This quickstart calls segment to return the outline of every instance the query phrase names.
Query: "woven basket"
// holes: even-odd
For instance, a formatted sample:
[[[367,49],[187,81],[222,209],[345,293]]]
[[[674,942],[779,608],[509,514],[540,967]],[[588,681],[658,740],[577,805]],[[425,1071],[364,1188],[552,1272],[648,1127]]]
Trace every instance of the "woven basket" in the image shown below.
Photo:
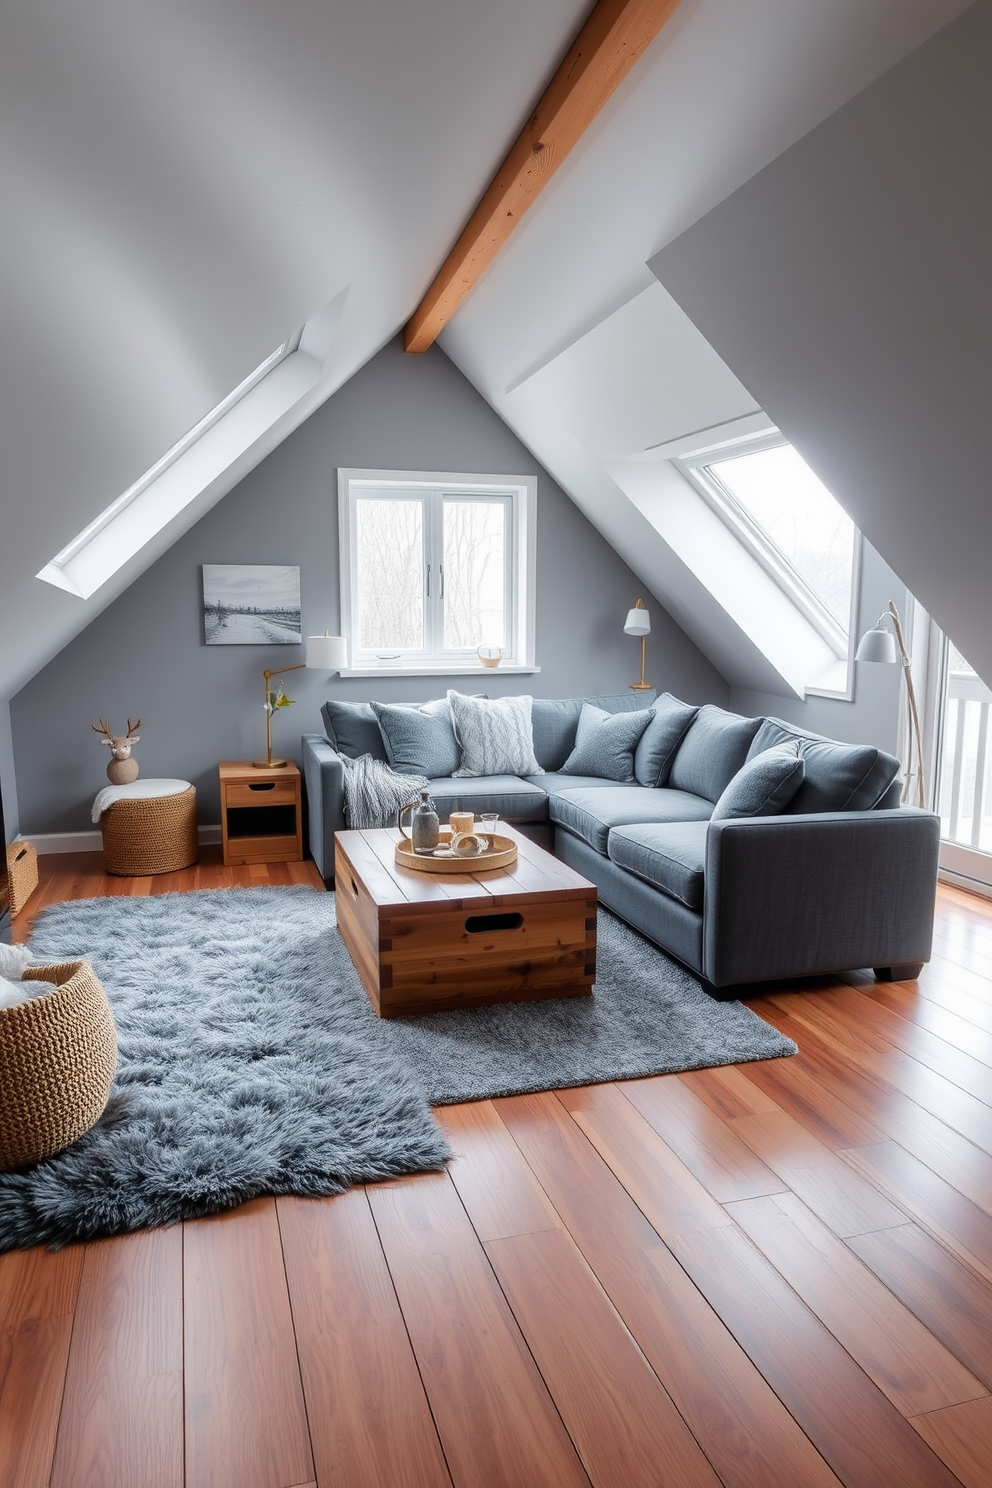
[[[11,910],[13,914],[19,913],[38,884],[39,878],[37,852],[32,842],[19,839],[7,847],[7,861]]]
[[[35,999],[0,1011],[0,1171],[34,1164],[66,1148],[92,1127],[106,1107],[116,1067],[117,1045],[112,1013],[103,988],[87,962],[76,961],[46,966],[32,966],[25,971],[24,978],[54,982],[56,989]]]
[[[108,873],[117,876],[144,876],[176,871],[194,864],[198,858],[195,788],[191,785],[186,791],[168,796],[144,798],[123,798],[112,803],[101,815],[101,823],[105,868]]]

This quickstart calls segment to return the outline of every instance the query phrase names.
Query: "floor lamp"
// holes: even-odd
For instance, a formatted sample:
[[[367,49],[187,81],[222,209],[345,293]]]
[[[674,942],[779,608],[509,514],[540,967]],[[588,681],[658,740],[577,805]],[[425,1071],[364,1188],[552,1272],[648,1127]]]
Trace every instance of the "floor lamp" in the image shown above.
[[[900,617],[895,603],[890,600],[888,610],[878,617],[875,627],[862,636],[855,657],[856,661],[893,664],[901,661],[904,671],[910,727],[910,754],[914,741],[917,757],[916,788],[916,805],[925,809],[926,801],[921,727],[909,655],[906,648]],[[902,795],[903,803],[909,800],[911,770],[907,769]],[[894,632],[883,627],[886,620],[891,620]]]
[[[265,692],[266,734],[267,758],[253,761],[253,767],[263,769],[283,768],[287,763],[287,759],[272,759],[271,725],[272,714],[279,703],[272,701],[271,678],[296,669],[315,669],[325,671],[335,671],[347,666],[347,643],[345,638],[329,635],[325,629],[324,635],[307,637],[305,662],[277,669],[265,669],[263,673]]]
[[[630,684],[631,690],[651,690],[652,685],[645,682],[645,674],[646,636],[651,630],[649,611],[643,607],[642,599],[638,598],[635,606],[629,610],[624,626],[624,634],[640,637],[641,646],[641,658],[640,681]]]

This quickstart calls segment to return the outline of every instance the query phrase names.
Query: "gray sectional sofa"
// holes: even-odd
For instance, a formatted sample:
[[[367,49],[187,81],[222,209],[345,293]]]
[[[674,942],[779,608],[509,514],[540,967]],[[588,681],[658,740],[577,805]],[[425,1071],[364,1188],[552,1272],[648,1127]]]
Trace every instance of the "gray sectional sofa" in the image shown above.
[[[344,757],[370,754],[407,773],[424,767],[442,821],[451,810],[496,811],[595,883],[603,903],[697,973],[713,989],[871,967],[883,978],[911,979],[930,956],[940,823],[931,813],[900,807],[899,761],[871,746],[850,746],[805,733],[773,718],[744,718],[708,704],[698,708],[666,695],[628,693],[591,699],[532,700],[533,753],[542,773],[458,777],[458,746],[441,733],[451,722],[442,699],[421,708],[328,702],[323,711],[327,735],[306,734],[301,742],[312,854],[325,879],[333,874],[333,834],[344,827]]]

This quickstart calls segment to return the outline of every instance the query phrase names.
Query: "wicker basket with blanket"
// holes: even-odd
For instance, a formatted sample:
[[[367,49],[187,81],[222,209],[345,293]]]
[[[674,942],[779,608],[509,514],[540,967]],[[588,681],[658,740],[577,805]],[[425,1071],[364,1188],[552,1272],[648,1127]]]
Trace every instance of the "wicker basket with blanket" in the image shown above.
[[[86,961],[76,961],[51,965],[30,966],[23,974],[24,979],[55,983],[55,989],[28,1001],[0,1011],[0,1171],[35,1164],[69,1146],[94,1125],[107,1104],[117,1063],[117,1040],[112,1014],[104,989]]]

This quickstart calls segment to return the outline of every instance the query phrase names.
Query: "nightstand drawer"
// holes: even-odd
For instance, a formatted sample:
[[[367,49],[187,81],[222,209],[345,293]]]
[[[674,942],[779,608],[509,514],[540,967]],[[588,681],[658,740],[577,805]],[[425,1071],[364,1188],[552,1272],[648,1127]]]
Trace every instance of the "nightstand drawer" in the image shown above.
[[[223,790],[225,804],[229,807],[286,805],[294,805],[297,800],[297,787],[295,781],[267,781],[263,779],[257,783],[225,783]]]

